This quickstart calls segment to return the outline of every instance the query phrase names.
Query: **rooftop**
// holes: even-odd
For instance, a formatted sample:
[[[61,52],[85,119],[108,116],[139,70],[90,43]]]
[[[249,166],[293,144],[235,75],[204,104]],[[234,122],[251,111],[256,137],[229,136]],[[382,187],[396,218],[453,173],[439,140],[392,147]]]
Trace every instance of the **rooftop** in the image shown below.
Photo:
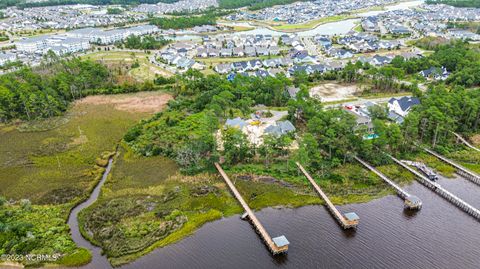
[[[349,221],[357,221],[359,220],[359,216],[355,213],[353,212],[348,213],[344,214],[345,218]]]
[[[288,246],[289,244],[289,242],[286,237],[282,235],[283,236],[276,237],[272,239],[275,244],[277,247],[281,247]]]

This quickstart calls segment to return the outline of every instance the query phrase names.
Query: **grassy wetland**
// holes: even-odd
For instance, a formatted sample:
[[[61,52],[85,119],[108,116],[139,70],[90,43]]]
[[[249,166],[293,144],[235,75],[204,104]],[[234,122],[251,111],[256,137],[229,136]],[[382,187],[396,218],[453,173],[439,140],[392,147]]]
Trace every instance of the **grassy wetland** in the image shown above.
[[[93,206],[81,212],[79,220],[83,235],[104,250],[112,265],[116,266],[127,263],[155,249],[175,242],[191,234],[197,229],[207,222],[242,213],[242,209],[232,196],[221,178],[213,171],[190,176],[181,174],[175,162],[161,156],[144,157],[133,154],[123,143],[115,160],[113,169],[102,190],[101,196]],[[253,209],[258,210],[267,207],[296,207],[323,203],[314,192],[302,175],[296,170],[293,161],[288,167],[282,162],[267,167],[262,164],[226,167],[226,172],[230,174],[240,192]],[[392,193],[378,178],[358,165],[351,165],[335,170],[335,181],[326,178],[317,180],[336,204],[343,204],[357,202],[365,202],[378,197]]]
[[[106,98],[112,102],[99,102],[99,96],[87,98],[74,104],[64,116],[36,122],[6,125],[0,126],[0,147],[2,151],[0,155],[0,195],[7,200],[0,209],[0,213],[21,229],[17,234],[1,234],[0,239],[9,240],[10,244],[0,251],[6,253],[13,248],[19,254],[37,253],[53,255],[58,253],[61,258],[51,262],[70,266],[88,263],[90,259],[89,252],[76,247],[69,235],[69,229],[66,222],[71,208],[82,200],[86,198],[101,176],[108,159],[128,128],[142,118],[147,117],[151,112],[137,112],[134,105],[128,108],[128,100],[134,104],[139,100],[158,99],[159,109],[169,97],[161,92],[113,96]],[[20,238],[23,232],[28,233],[26,242]]]

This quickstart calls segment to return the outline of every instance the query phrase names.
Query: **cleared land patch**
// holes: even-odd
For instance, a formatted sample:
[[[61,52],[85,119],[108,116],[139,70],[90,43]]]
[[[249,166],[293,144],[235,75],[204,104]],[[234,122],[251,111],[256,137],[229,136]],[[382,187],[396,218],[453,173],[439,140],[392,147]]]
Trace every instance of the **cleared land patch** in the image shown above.
[[[349,99],[355,98],[355,94],[361,92],[361,90],[358,85],[354,84],[348,84],[326,83],[314,87],[310,89],[310,96],[317,98],[323,102],[334,102]]]
[[[90,96],[83,99],[78,102],[80,104],[107,105],[112,104],[116,110],[131,112],[153,113],[161,111],[172,98],[170,95],[159,92],[143,92],[138,94],[134,95],[125,94],[112,96]]]

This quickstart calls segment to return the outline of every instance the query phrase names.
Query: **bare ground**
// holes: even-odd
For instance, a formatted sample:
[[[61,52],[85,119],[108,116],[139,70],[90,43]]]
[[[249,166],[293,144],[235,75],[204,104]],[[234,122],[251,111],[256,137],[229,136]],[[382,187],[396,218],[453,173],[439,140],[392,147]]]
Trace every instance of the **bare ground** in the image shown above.
[[[78,101],[78,104],[92,104],[94,105],[111,104],[118,110],[132,112],[149,113],[153,113],[161,111],[172,98],[172,96],[168,94],[161,92],[142,92],[140,93],[130,94],[110,95],[106,95],[90,96]]]
[[[330,83],[326,83],[314,87],[310,89],[310,96],[315,97],[319,99],[323,102],[333,102],[348,99],[355,98],[355,94],[361,91],[361,90],[358,86],[353,84],[352,85],[346,84]]]

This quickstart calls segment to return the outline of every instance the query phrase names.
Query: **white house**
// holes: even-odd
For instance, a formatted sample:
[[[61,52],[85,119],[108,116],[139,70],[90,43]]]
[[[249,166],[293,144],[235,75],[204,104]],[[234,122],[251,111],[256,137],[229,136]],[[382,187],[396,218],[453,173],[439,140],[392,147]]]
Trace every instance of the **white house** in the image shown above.
[[[418,98],[405,96],[399,99],[395,98],[391,98],[388,103],[388,107],[389,111],[393,111],[394,112],[402,117],[405,117],[411,110],[413,106],[418,105],[420,104],[420,100]]]

